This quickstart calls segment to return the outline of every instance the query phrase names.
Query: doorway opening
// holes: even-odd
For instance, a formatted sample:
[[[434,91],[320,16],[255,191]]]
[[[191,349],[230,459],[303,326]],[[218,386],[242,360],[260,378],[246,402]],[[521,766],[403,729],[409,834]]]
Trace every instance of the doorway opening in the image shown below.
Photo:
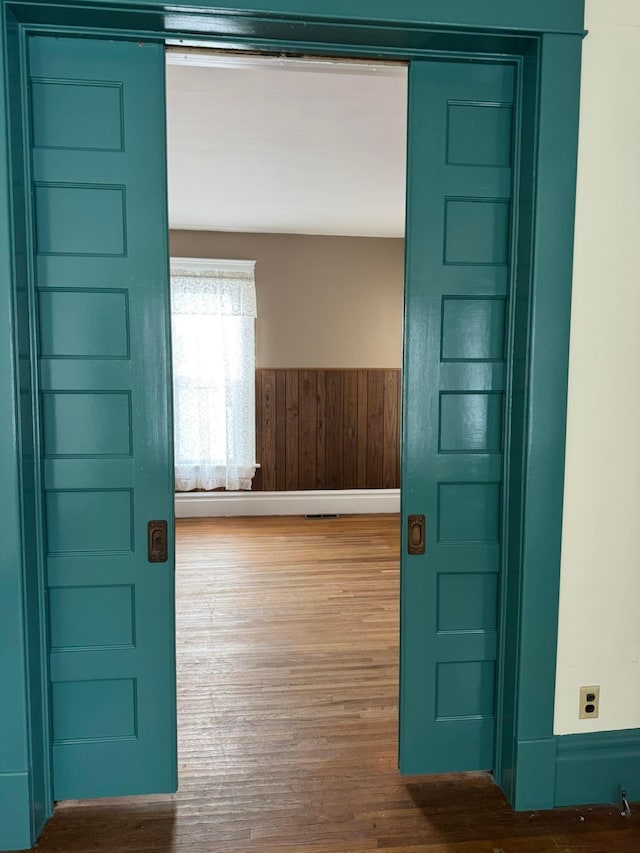
[[[41,321],[52,372],[44,372],[46,448],[53,463],[47,486],[48,559],[57,573],[50,614],[58,664],[54,676],[55,781],[59,798],[175,790],[172,751],[159,755],[176,725],[167,712],[173,668],[172,562],[149,574],[147,562],[157,562],[153,535],[142,554],[140,533],[151,531],[173,501],[173,472],[169,470],[169,418],[161,418],[170,372],[160,340],[169,323],[164,208],[165,151],[149,143],[150,116],[161,131],[166,118],[162,74],[165,56],[160,46],[75,40],[70,46],[50,37],[34,40],[30,74],[36,92],[34,134],[40,261]],[[404,512],[417,530],[426,528],[413,513],[425,512],[433,525],[426,556],[424,535],[411,539],[411,560],[404,574],[404,672],[405,772],[423,773],[490,768],[494,759],[502,475],[509,350],[507,298],[512,267],[511,195],[513,188],[516,68],[508,63],[484,64],[416,60],[412,63],[409,150],[413,152],[406,299],[411,357],[406,359],[412,417],[404,419],[413,454],[406,472]],[[315,472],[328,470],[326,416],[328,401],[344,417],[347,372],[368,373],[368,368],[284,367],[285,444],[278,443],[276,366],[267,366],[271,416],[259,446],[277,461],[283,445],[287,488],[287,448],[296,447],[299,475],[301,442],[287,444],[287,424],[300,418],[300,398],[316,402]],[[112,137],[107,147],[83,121],[71,126],[58,117],[82,113],[68,104],[92,107],[95,90],[109,101]],[[66,425],[105,409],[119,428],[80,436]],[[97,781],[73,776],[81,758],[88,767],[99,750],[111,757],[110,774]],[[102,215],[103,228],[89,227],[78,237],[69,214],[81,203]],[[102,332],[109,307],[112,335],[68,334],[68,317],[79,312]],[[93,586],[76,594],[77,570],[87,554],[99,553]],[[344,587],[344,566],[323,595],[334,610],[339,597],[352,604],[356,593]],[[354,669],[376,669],[367,645],[344,668],[351,684]],[[254,598],[263,608],[273,570],[267,567]],[[76,618],[83,597],[106,622]],[[104,87],[116,53],[125,82]],[[338,652],[334,628],[324,637],[324,663]],[[346,559],[358,569],[369,537],[361,531],[356,537],[358,556]],[[208,623],[223,623],[214,593],[205,612]],[[51,78],[76,80],[84,73],[86,85],[51,89]],[[239,657],[255,657],[264,644],[260,631]],[[372,272],[359,302],[359,319],[371,302]],[[334,544],[311,563],[332,570]],[[116,750],[137,770],[150,770],[142,781],[132,780]],[[198,657],[192,667],[209,687],[215,680]],[[348,700],[336,702],[335,690],[328,695],[332,715],[344,713]],[[295,549],[279,532],[275,546],[289,558]],[[149,228],[150,192],[155,191],[159,214]],[[212,720],[219,695],[209,690],[206,711]],[[111,589],[115,561],[123,565],[115,594]],[[285,580],[294,609],[303,595]],[[116,161],[131,189],[113,181]],[[242,585],[228,597],[232,617],[234,600],[248,594]],[[123,145],[122,109],[128,110],[127,147]],[[143,324],[153,305],[157,333]],[[163,781],[159,783],[150,759],[162,761]],[[307,293],[306,316],[321,317]],[[155,471],[167,479],[153,490],[149,477]],[[134,357],[147,371],[140,376],[128,368]],[[301,390],[300,372],[319,374]],[[155,399],[145,379],[164,383]],[[377,383],[366,376],[367,407]],[[241,642],[256,620],[250,607]],[[82,679],[77,676],[79,637],[82,642]],[[349,615],[340,628],[347,637],[354,626]],[[277,623],[296,621],[280,607]],[[314,741],[331,743],[334,735],[325,730]],[[365,325],[368,342],[375,334],[375,319]],[[139,511],[133,514],[134,486],[140,491]],[[61,151],[91,150],[91,157],[78,157]],[[246,730],[242,731],[236,755],[247,747]],[[106,396],[105,370],[116,376]],[[307,262],[299,282],[320,264]],[[113,292],[114,268],[124,288]],[[61,98],[67,112],[47,108]],[[202,576],[192,583],[200,602]],[[160,670],[159,638],[167,651]],[[90,521],[95,527],[75,523],[80,513]],[[145,652],[147,665],[130,674]],[[284,721],[288,744],[293,716]],[[137,207],[148,215],[124,217]],[[105,594],[119,607],[104,607]],[[96,483],[95,456],[103,479]],[[121,710],[115,722],[107,707]],[[396,715],[389,704],[386,723]],[[196,680],[198,701],[204,693]]]
[[[217,345],[204,331],[202,348],[195,346],[196,326],[206,329],[200,297],[207,288],[213,301],[230,287],[246,288],[249,262],[256,296],[255,345],[249,415],[255,436],[255,456],[243,464],[258,463],[243,489],[229,473],[238,460],[226,459],[215,476],[186,480],[177,495],[176,564],[178,717],[180,792],[204,794],[203,784],[225,792],[217,814],[226,831],[235,828],[238,809],[252,813],[265,844],[329,842],[347,838],[354,811],[369,812],[382,788],[394,796],[408,796],[397,771],[400,431],[404,244],[407,66],[399,63],[244,56],[179,47],[167,52],[167,111],[170,244],[174,311],[199,312],[196,320],[173,314],[175,431],[190,429],[197,409],[206,411],[203,444],[210,447],[209,423],[233,400],[235,391],[224,392],[225,375],[212,376]],[[198,406],[187,376],[190,362],[200,394],[205,385],[207,402]],[[246,430],[225,424],[216,431],[229,439]],[[223,337],[226,320],[211,316],[208,322]],[[176,473],[195,473],[176,458]],[[195,291],[197,308],[191,308],[186,294]],[[244,322],[233,317],[238,335]]]

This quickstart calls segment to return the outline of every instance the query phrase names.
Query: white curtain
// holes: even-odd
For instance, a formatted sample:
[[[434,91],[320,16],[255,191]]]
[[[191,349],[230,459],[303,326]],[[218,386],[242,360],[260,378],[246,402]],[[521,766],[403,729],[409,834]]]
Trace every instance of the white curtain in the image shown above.
[[[171,274],[175,479],[177,492],[198,489],[210,490],[222,487],[229,490],[250,489],[255,470],[255,335],[256,299],[254,277],[252,273],[208,269],[192,270],[172,266]]]

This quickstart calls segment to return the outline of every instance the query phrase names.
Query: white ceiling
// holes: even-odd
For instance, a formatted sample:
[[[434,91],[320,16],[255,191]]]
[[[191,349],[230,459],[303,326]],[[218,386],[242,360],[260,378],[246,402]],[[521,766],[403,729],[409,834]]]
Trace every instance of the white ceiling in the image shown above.
[[[266,58],[227,59],[209,55],[214,67],[190,64],[201,61],[198,55],[169,53],[167,71],[169,214],[171,228],[365,236],[401,237],[404,230],[407,69],[400,66],[270,60]]]

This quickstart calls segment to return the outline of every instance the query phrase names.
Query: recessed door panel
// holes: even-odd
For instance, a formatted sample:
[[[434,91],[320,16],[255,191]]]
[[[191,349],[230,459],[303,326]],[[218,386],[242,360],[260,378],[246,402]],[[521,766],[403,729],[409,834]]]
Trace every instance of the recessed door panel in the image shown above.
[[[37,80],[32,83],[31,90],[32,112],[32,139],[34,148],[57,148],[74,150],[119,151],[123,149],[124,135],[123,85],[117,81],[108,83],[77,80],[62,81],[50,80]]]
[[[36,244],[38,255],[122,256],[126,256],[125,210],[126,206],[125,187],[106,185],[36,183],[35,188]]]

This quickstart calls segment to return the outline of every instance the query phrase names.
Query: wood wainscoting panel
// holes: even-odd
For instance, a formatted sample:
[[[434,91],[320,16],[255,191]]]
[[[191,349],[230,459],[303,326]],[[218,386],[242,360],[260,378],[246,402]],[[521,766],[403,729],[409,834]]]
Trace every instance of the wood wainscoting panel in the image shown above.
[[[317,486],[317,433],[318,391],[317,370],[299,370],[298,375],[299,410],[298,431],[298,490],[314,490]]]
[[[400,412],[401,378],[399,369],[276,369],[258,368],[256,372],[256,454],[260,467],[253,483],[253,491],[285,491],[327,489],[394,489],[400,486]]]

